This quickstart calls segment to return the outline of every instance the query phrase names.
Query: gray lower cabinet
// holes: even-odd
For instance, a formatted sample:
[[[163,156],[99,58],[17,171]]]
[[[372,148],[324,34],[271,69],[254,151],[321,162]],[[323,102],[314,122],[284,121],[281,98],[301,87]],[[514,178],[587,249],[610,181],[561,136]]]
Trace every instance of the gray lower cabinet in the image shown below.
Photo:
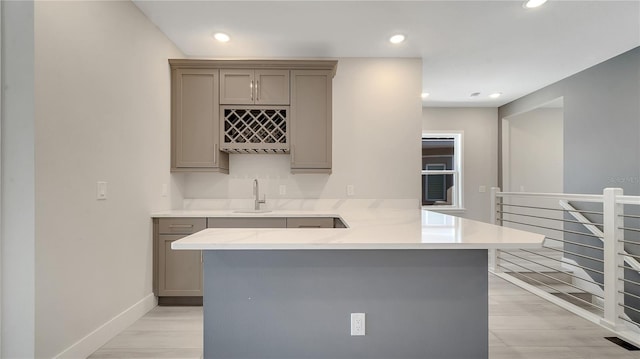
[[[326,217],[291,217],[287,219],[287,228],[334,228],[334,218]]]
[[[233,217],[229,218],[213,217],[207,219],[207,227],[210,228],[287,228],[287,219],[285,218],[264,217],[258,218],[247,218]]]
[[[202,252],[197,250],[192,251],[171,249],[171,243],[190,234],[194,233],[206,228],[206,218],[158,218],[154,222],[155,243],[154,247],[155,261],[154,291],[162,304],[162,298],[171,297],[202,297]]]
[[[207,228],[344,228],[340,219],[331,217],[211,217],[209,218],[153,218],[153,225],[154,242],[153,247],[153,289],[160,305],[201,305],[203,292],[203,274],[202,251],[194,250],[171,250],[171,243],[184,237]]]
[[[290,152],[292,173],[331,173],[332,163],[332,71],[324,70],[291,70],[291,141]]]

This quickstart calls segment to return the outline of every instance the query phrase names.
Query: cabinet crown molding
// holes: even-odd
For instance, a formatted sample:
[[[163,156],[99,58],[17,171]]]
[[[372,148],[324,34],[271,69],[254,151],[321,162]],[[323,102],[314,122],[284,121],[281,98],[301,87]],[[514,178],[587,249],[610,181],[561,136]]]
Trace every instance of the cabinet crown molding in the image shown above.
[[[179,68],[196,68],[241,69],[245,68],[250,69],[278,69],[301,70],[330,70],[333,78],[336,73],[338,60],[264,60],[260,59],[242,60],[199,59],[168,59],[169,63],[172,69]]]

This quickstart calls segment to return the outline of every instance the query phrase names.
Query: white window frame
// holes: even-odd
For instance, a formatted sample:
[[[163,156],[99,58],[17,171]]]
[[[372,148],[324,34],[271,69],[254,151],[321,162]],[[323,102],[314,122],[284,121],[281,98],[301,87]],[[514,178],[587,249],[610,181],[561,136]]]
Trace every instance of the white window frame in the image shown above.
[[[453,193],[453,199],[451,204],[431,205],[423,205],[421,208],[436,211],[451,211],[460,212],[464,211],[463,184],[463,162],[464,158],[463,147],[463,131],[423,131],[422,134],[421,140],[427,138],[441,138],[448,137],[454,139],[454,170],[425,170],[421,169],[421,185],[422,183],[422,176],[427,175],[435,175],[439,174],[446,175],[453,175],[454,190]]]

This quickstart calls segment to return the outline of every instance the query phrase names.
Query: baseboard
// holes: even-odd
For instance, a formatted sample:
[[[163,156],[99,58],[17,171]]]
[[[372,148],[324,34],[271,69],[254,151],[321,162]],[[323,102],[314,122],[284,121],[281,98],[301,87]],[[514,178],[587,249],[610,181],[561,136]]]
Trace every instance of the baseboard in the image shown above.
[[[203,297],[201,296],[194,297],[190,296],[183,296],[179,297],[158,297],[158,301],[157,305],[160,306],[203,306]]]
[[[121,313],[117,315],[56,356],[53,358],[60,359],[71,359],[86,358],[118,334],[132,324],[157,305],[156,298],[153,293],[151,293]]]

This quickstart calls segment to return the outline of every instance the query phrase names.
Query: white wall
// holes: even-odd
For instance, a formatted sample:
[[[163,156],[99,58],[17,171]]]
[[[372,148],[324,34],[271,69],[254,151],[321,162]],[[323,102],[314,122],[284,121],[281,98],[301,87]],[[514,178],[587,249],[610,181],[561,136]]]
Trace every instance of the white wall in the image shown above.
[[[455,214],[461,217],[488,222],[490,218],[490,188],[497,185],[497,143],[498,139],[497,120],[497,108],[423,108],[422,117],[422,130],[426,132],[431,131],[459,131],[463,133],[463,207],[467,210],[463,213]],[[479,192],[480,186],[486,186],[486,193]]]
[[[1,201],[1,256],[2,310],[0,358],[33,358],[35,329],[34,318],[35,307],[34,303],[35,289],[34,256],[35,236],[34,229],[35,213],[34,188],[34,86],[33,35],[34,9],[33,2],[1,2],[2,10],[2,96]]]
[[[538,108],[504,119],[502,135],[504,139],[503,144],[503,182],[505,191],[516,192],[563,193],[563,159],[564,155],[563,126],[563,108]],[[533,218],[506,214],[502,218],[512,221],[530,223],[541,227],[526,226],[515,223],[505,222],[505,226],[539,233],[554,239],[563,239],[564,213],[559,211],[546,211],[535,209],[504,207],[507,211],[552,219]],[[504,200],[504,203],[523,206],[539,207],[561,209],[557,200],[532,198],[511,198]],[[555,240],[547,240],[546,246],[562,246],[562,242]]]
[[[170,198],[161,196],[162,183],[175,187],[169,174],[170,106],[170,74],[167,58],[184,56],[131,2],[115,1],[42,2],[35,2],[36,204],[36,353],[38,358],[49,358],[62,352],[96,329],[135,304],[148,299],[152,301],[152,250],[150,213],[154,210],[171,208]],[[96,181],[108,181],[108,200],[96,201]],[[64,355],[79,357],[86,347],[72,349]]]
[[[563,193],[563,108],[540,108],[518,115],[512,116],[507,119],[509,126],[509,134],[503,134],[509,137],[509,164],[508,168],[509,180],[509,186],[505,191],[515,191],[557,193]]]
[[[626,195],[640,195],[640,110],[638,99],[640,95],[640,46],[514,101],[499,108],[499,118],[506,118],[562,97],[564,116],[564,190],[568,193],[601,194],[603,189],[609,187],[621,187]]]
[[[186,198],[252,198],[252,178],[260,179],[261,193],[267,193],[267,207],[271,198],[346,198],[346,184],[353,184],[355,188],[355,198],[389,198],[415,199],[417,205],[420,194],[420,169],[421,67],[421,59],[343,58],[339,58],[337,73],[333,81],[333,171],[331,175],[304,174],[290,175],[289,155],[230,155],[230,175],[211,173],[185,174],[184,194]],[[279,195],[280,184],[287,185],[287,195]]]

